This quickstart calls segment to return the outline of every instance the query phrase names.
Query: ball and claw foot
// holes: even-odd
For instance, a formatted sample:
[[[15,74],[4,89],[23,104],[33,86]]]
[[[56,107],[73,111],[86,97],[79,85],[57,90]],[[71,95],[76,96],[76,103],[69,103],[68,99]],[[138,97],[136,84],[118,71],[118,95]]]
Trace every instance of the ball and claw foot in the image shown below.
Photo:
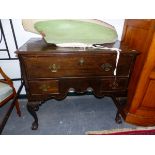
[[[27,107],[28,112],[31,114],[34,119],[34,123],[33,121],[31,128],[33,130],[37,130],[38,128],[38,118],[36,112],[38,109],[39,111],[39,105],[36,104],[36,105],[31,104],[34,102],[30,103],[32,102],[28,102]]]
[[[122,119],[118,111],[115,118],[116,123],[118,124],[122,124]]]
[[[34,121],[32,124],[31,130],[32,129],[33,130],[37,130],[38,128],[38,123]]]

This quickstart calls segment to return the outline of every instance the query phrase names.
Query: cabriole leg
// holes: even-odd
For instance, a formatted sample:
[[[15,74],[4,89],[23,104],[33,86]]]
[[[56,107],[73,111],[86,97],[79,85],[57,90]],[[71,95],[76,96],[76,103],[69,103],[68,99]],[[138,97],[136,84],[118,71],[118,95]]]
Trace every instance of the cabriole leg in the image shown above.
[[[122,124],[122,119],[119,112],[118,110],[115,118],[116,123],[118,124]]]
[[[31,129],[33,130],[37,130],[38,128],[38,118],[36,112],[38,109],[39,111],[39,104],[36,104],[36,102],[28,102],[27,105],[27,109],[28,111],[32,116],[34,119],[34,123],[33,121]]]

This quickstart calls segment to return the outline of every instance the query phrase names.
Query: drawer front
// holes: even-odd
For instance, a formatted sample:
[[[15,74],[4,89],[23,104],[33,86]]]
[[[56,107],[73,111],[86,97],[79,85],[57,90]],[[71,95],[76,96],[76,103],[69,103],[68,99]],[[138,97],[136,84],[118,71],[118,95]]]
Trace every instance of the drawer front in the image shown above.
[[[57,80],[47,80],[43,81],[29,81],[28,84],[29,92],[34,95],[37,94],[54,94],[59,93],[59,81]]]
[[[117,78],[115,81],[115,78],[108,78],[106,79],[107,78],[101,80],[101,87],[100,88],[101,92],[104,91],[114,91],[127,90],[128,84],[128,78]]]
[[[92,54],[86,55],[78,54],[80,55],[59,55],[53,56],[47,57],[49,56],[27,57],[23,57],[24,64],[26,71],[26,72],[28,79],[37,78],[46,78],[57,77],[84,76],[112,76],[115,68],[116,62],[115,64],[116,56],[117,55],[113,54],[91,55]]]

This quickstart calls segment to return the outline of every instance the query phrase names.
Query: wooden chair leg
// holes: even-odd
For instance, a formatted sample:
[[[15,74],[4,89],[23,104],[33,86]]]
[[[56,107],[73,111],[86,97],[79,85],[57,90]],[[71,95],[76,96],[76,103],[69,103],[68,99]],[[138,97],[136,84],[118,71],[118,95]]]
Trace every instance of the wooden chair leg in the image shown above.
[[[21,113],[18,100],[17,99],[15,103],[16,111],[19,117],[21,117]]]
[[[21,117],[21,113],[19,104],[18,99],[18,97],[16,91],[14,89],[14,97],[17,98],[15,102],[16,111],[19,117]]]

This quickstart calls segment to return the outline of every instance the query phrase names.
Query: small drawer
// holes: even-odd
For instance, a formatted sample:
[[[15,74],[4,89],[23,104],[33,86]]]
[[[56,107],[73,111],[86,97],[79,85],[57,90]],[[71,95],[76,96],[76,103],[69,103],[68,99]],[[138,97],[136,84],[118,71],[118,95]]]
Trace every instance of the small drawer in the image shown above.
[[[120,90],[118,91],[122,90],[126,90],[128,86],[128,78],[117,78],[115,81],[115,78],[104,78],[106,79],[102,79],[101,82],[101,88],[100,86],[101,91],[115,91]]]
[[[44,81],[29,81],[28,84],[29,90],[31,94],[52,94],[59,93],[59,81],[57,80],[46,80]]]

